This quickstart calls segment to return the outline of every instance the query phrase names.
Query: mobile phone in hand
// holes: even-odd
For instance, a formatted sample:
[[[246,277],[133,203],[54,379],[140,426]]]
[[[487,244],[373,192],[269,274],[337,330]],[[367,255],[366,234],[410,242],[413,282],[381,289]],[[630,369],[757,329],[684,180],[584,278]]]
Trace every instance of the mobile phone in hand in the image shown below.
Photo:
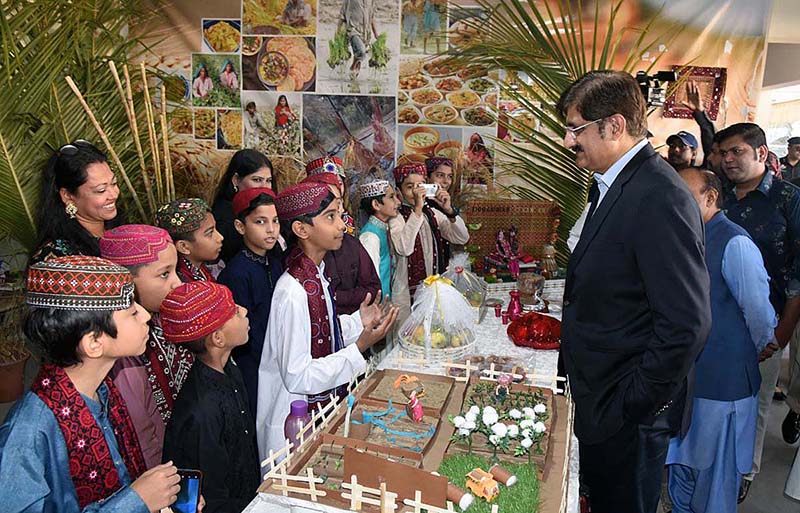
[[[171,507],[174,513],[196,513],[200,500],[202,481],[202,472],[198,470],[182,469],[178,469],[178,474],[181,478],[180,485],[180,490],[178,493],[176,502]]]

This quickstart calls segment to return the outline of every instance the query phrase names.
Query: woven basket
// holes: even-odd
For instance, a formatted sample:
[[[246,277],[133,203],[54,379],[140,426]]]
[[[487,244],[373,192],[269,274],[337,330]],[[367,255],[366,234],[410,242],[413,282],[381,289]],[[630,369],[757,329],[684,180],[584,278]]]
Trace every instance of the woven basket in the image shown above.
[[[463,361],[474,353],[475,340],[455,348],[437,349],[433,348],[426,350],[425,347],[407,343],[401,339],[399,343],[401,347],[402,357],[409,359],[424,359],[426,364],[434,364]]]
[[[513,225],[518,229],[517,237],[521,252],[540,258],[544,244],[551,244],[556,240],[560,214],[560,208],[556,202],[548,201],[508,200],[473,200],[462,210],[467,224],[480,227],[475,229],[470,228],[470,238],[469,245],[479,246],[479,250],[471,253],[475,258],[474,262],[482,264],[485,256],[495,251],[497,232],[501,230],[506,231]]]

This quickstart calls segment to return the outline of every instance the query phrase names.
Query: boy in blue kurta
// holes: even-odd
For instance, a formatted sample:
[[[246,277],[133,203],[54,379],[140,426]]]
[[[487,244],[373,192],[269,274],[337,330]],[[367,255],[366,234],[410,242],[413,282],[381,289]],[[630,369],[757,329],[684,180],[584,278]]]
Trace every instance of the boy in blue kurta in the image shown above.
[[[379,276],[383,293],[391,297],[391,283],[394,265],[388,224],[390,220],[398,215],[400,202],[394,187],[386,180],[375,180],[361,185],[359,191],[361,199],[360,206],[370,217],[362,229],[359,239],[369,255]]]
[[[244,248],[230,260],[218,278],[219,283],[226,285],[232,292],[235,302],[248,310],[251,321],[247,343],[234,349],[233,356],[242,373],[247,391],[251,413],[255,419],[258,385],[258,372],[274,288],[283,271],[280,256],[280,246],[275,246],[280,232],[280,226],[274,201],[275,195],[270,188],[251,188],[237,193],[233,198],[234,228],[243,236]]]
[[[108,374],[118,358],[143,354],[147,342],[149,313],[134,301],[134,284],[131,274],[124,268],[100,258],[77,255],[56,258],[32,265],[28,271],[26,301],[30,309],[23,330],[31,342],[41,346],[46,360],[28,393],[19,400],[0,429],[0,509],[5,512],[47,512],[148,513],[169,506],[180,489],[176,467],[170,462],[147,470],[134,427],[124,402]]]

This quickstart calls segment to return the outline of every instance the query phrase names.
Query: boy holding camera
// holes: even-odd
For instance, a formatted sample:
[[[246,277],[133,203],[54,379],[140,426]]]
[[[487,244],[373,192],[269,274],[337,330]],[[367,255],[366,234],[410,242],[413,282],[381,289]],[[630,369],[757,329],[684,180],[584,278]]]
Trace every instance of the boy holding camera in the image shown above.
[[[441,274],[446,269],[450,254],[450,244],[465,244],[469,239],[467,228],[457,209],[452,206],[449,193],[437,184],[424,184],[428,174],[426,166],[420,163],[414,162],[397,166],[394,171],[394,176],[402,197],[399,216],[389,224],[393,246],[398,256],[397,267],[393,284],[393,301],[401,307],[400,323],[409,315],[413,296],[420,282],[430,275]]]

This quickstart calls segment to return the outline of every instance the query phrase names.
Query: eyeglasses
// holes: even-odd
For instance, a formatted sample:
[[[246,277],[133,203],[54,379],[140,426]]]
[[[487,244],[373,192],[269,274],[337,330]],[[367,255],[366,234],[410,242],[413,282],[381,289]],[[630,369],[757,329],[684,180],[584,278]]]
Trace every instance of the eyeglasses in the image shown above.
[[[607,118],[603,117],[586,123],[580,126],[576,127],[570,127],[566,126],[564,127],[566,132],[565,135],[571,135],[576,138],[588,127],[592,125],[600,122]]]
[[[78,153],[79,149],[77,145],[85,146],[86,145],[91,145],[91,142],[81,139],[76,140],[72,143],[66,144],[59,148],[57,152],[60,156],[73,156]]]

